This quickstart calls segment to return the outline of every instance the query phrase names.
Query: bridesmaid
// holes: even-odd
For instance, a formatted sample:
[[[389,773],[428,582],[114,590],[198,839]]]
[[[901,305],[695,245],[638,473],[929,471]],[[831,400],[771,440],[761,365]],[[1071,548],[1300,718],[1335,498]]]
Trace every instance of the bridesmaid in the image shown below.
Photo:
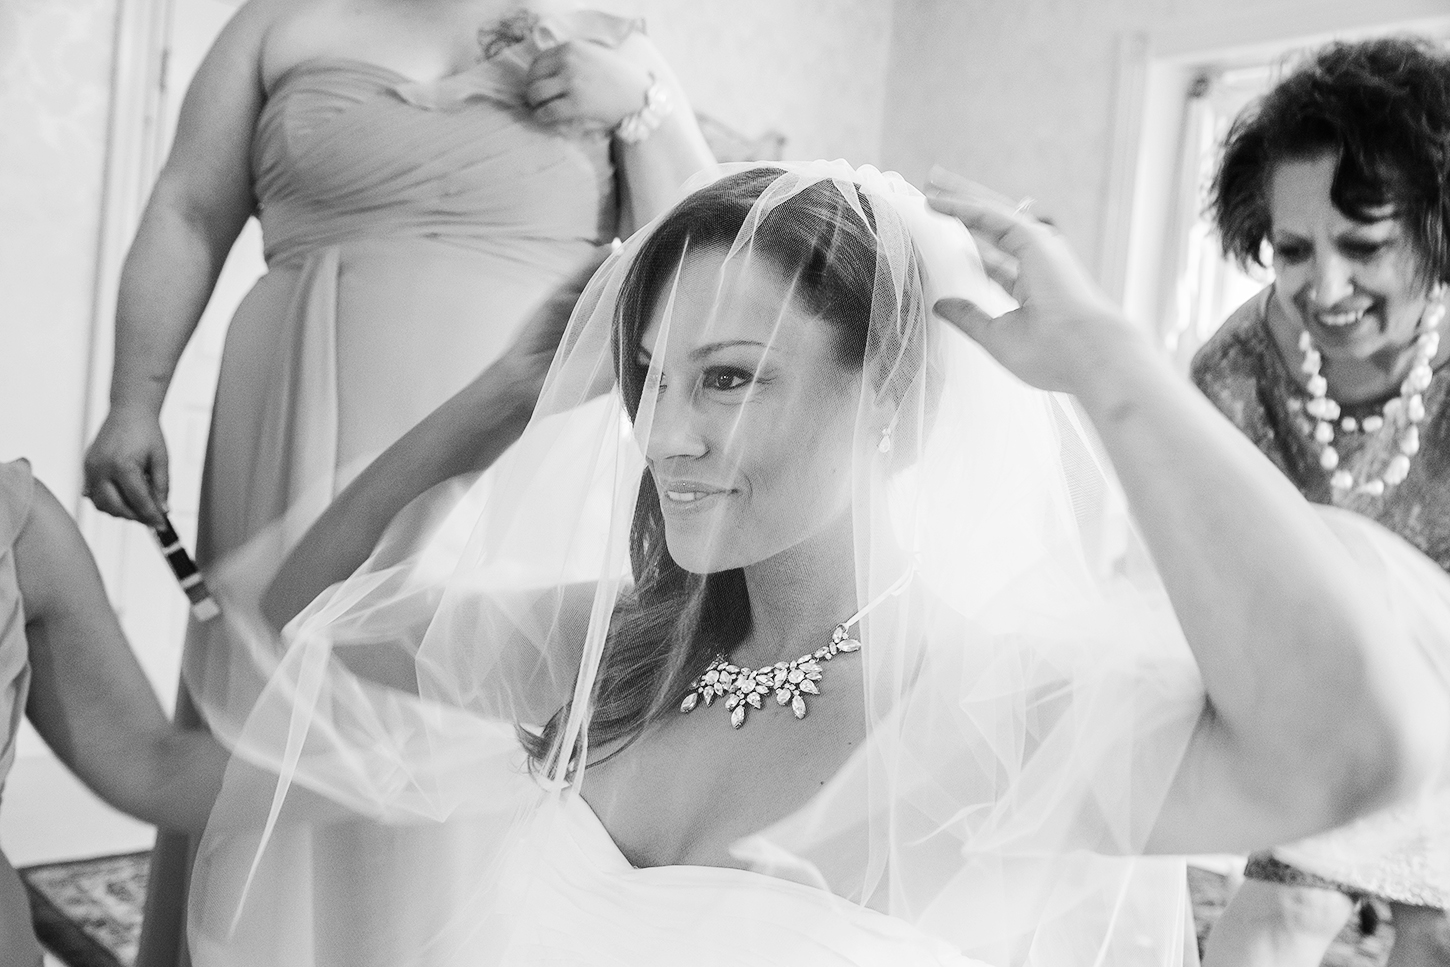
[[[295,538],[367,462],[497,359],[524,318],[613,238],[627,234],[675,200],[681,182],[712,161],[683,92],[638,22],[592,11],[509,10],[512,0],[249,0],[222,31],[186,94],[174,147],[155,187],[121,278],[110,413],[86,456],[86,487],[97,508],[154,525],[166,507],[169,467],[158,415],[177,361],[201,314],[232,243],[253,213],[261,219],[268,269],[236,311],[225,346],[203,479],[197,559],[206,568],[283,515]],[[155,854],[139,967],[185,963],[183,904],[189,860],[185,842],[162,835]],[[222,648],[205,649],[205,629],[192,625],[186,651],[224,661]],[[197,721],[185,690],[178,699],[178,722]]]
[[[1257,260],[1264,241],[1272,245],[1275,283],[1233,314],[1193,361],[1193,377],[1205,394],[1313,501],[1354,510],[1390,528],[1450,572],[1450,327],[1444,325],[1450,248],[1450,56],[1420,41],[1382,40],[1329,46],[1270,92],[1258,108],[1235,121],[1216,182],[1215,213],[1228,250],[1244,261]],[[1395,931],[1390,967],[1450,963],[1450,794],[1429,802],[1370,818],[1344,830],[1250,857],[1245,881],[1207,942],[1206,967],[1316,967],[1358,902],[1367,925],[1372,919],[1371,897],[1390,903]]]

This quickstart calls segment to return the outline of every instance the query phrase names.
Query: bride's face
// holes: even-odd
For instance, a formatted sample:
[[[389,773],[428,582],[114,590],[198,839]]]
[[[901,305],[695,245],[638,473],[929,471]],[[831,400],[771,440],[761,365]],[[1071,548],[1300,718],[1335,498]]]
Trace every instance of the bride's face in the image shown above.
[[[760,259],[725,261],[724,250],[709,249],[685,257],[672,296],[668,284],[640,341],[642,366],[658,356],[658,383],[647,380],[644,397],[654,396],[655,410],[645,451],[661,502],[669,553],[680,566],[693,573],[709,573],[758,563],[800,544],[842,520],[850,505],[853,439],[862,373],[841,358],[832,325],[803,311],[790,294],[790,281]]]

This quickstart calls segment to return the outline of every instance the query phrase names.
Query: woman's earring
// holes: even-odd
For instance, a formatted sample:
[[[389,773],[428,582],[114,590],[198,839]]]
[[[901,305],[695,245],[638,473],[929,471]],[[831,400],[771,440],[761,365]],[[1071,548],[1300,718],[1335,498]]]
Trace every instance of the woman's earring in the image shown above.
[[[890,453],[892,449],[891,430],[891,426],[889,425],[881,430],[881,438],[878,444],[878,452],[885,454]]]

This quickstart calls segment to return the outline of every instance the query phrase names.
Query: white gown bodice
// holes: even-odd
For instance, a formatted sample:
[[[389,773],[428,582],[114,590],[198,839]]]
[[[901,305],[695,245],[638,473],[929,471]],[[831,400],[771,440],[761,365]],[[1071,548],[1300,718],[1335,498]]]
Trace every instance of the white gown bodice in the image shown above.
[[[629,863],[587,803],[578,795],[566,794],[538,812],[519,846],[530,861],[505,875],[519,877],[519,890],[505,890],[517,930],[503,963],[513,967],[575,964],[611,965],[690,964],[696,967],[736,967],[741,964],[863,967],[979,967],[980,962],[963,957],[942,941],[922,933],[901,920],[848,902],[813,887],[746,870],[709,866],[634,867]]]

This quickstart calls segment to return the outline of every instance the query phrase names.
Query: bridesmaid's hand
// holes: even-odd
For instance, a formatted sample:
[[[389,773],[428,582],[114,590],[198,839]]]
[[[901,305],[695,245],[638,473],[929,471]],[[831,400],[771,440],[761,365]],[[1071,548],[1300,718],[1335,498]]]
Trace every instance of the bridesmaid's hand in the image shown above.
[[[525,100],[537,120],[546,125],[577,124],[591,129],[611,130],[625,118],[645,107],[645,94],[652,82],[649,71],[624,51],[590,41],[568,41],[540,52],[531,65],[526,80]]]
[[[139,521],[149,526],[158,526],[164,523],[169,485],[168,453],[157,414],[144,407],[113,406],[84,459],[85,493],[99,510],[117,517]]]
[[[986,273],[1018,301],[1021,307],[996,318],[964,299],[942,299],[934,309],[981,345],[1014,375],[1039,388],[1081,394],[1091,380],[1102,372],[1101,362],[1131,350],[1143,341],[1105,294],[1098,288],[1059,232],[1004,196],[944,169],[934,168],[926,194],[933,208],[960,219],[977,241]]]

